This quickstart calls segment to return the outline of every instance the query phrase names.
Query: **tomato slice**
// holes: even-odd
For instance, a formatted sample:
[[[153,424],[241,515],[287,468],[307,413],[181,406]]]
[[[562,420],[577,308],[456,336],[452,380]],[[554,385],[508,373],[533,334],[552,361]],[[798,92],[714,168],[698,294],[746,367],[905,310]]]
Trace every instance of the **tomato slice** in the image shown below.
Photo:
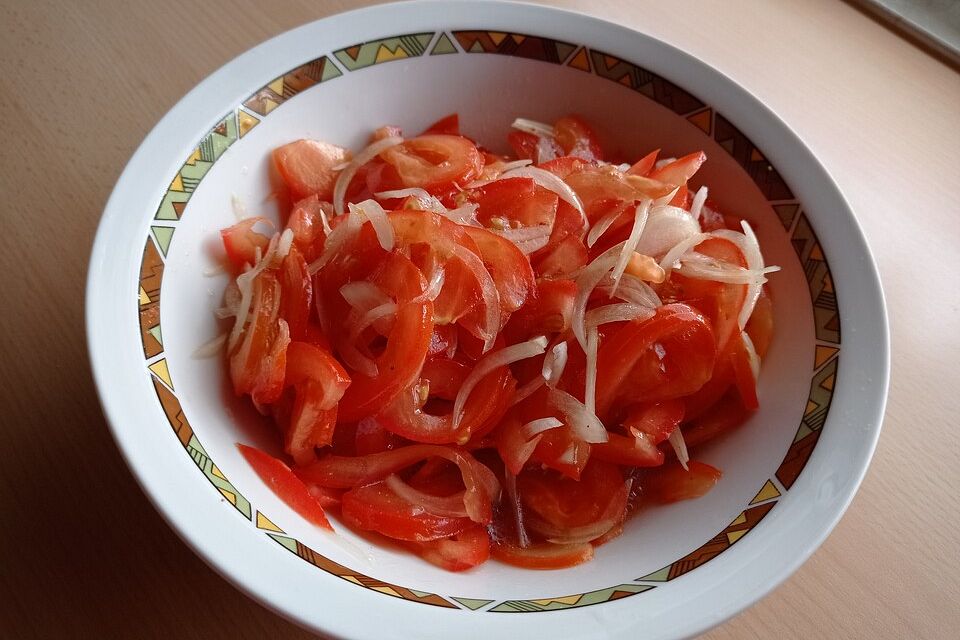
[[[297,247],[308,263],[318,258],[321,253],[326,234],[323,225],[322,216],[332,217],[332,207],[326,210],[329,205],[320,201],[318,197],[314,194],[295,203],[287,220],[287,227],[294,232],[293,244]]]
[[[471,141],[461,136],[437,134],[429,134],[407,140],[401,144],[384,151],[380,156],[397,171],[401,186],[423,188],[432,193],[440,191],[456,182],[462,184],[474,179],[480,174],[483,166],[483,157]]]
[[[563,155],[563,151],[559,144],[553,138],[547,137],[542,138],[531,133],[513,130],[508,135],[508,142],[518,159],[528,159],[537,164],[551,160]]]
[[[349,525],[362,530],[374,531],[395,539],[416,542],[426,542],[446,538],[461,533],[474,524],[469,518],[439,516],[426,511],[421,507],[411,503],[398,496],[381,481],[352,489],[343,494],[341,510],[343,520]]]
[[[408,258],[395,250],[381,265],[371,279],[396,300],[398,305],[394,327],[387,338],[384,350],[375,360],[378,370],[377,375],[369,376],[359,372],[354,373],[352,383],[342,398],[339,409],[341,421],[352,422],[376,413],[416,380],[426,356],[433,331],[433,304],[429,300],[420,302],[413,299],[424,291],[426,284],[420,271]]]
[[[228,228],[221,230],[220,233],[229,262],[235,272],[240,273],[246,264],[253,265],[257,263],[258,248],[261,256],[266,252],[270,241],[269,237],[253,231],[253,227],[260,222],[267,222],[265,218],[259,217],[251,217],[243,220]]]
[[[395,433],[414,441],[433,444],[464,443],[472,437],[481,437],[491,430],[500,420],[513,396],[515,382],[508,367],[499,367],[482,378],[468,399],[458,429],[453,426],[452,403],[470,371],[470,366],[445,358],[433,358],[425,362],[418,382],[402,392],[380,416],[385,427]],[[431,408],[436,400],[444,401],[439,409]],[[426,391],[427,398],[422,397]]]
[[[475,242],[479,250],[479,255],[493,278],[499,295],[501,311],[509,313],[521,308],[529,297],[535,290],[534,274],[529,261],[519,248],[512,242],[487,230],[474,227],[465,227],[466,232]]]
[[[706,155],[701,150],[687,155],[673,161],[658,169],[653,170],[650,176],[651,179],[677,186],[684,186],[706,160]]]
[[[338,173],[334,168],[349,160],[349,151],[343,147],[315,140],[301,139],[275,149],[273,153],[273,161],[294,200],[298,200],[315,194],[322,200],[330,201]]]
[[[293,510],[309,522],[325,529],[333,530],[319,501],[310,492],[308,488],[293,472],[288,466],[281,461],[255,448],[237,443],[238,449],[257,474],[278,497]]]
[[[266,395],[279,394],[280,390],[273,387],[275,375],[289,338],[286,322],[276,322],[280,301],[280,286],[273,271],[264,271],[257,276],[251,284],[253,291],[248,325],[243,331],[241,339],[229,354],[229,372],[236,395],[252,394],[260,387],[270,386],[271,392]],[[271,401],[275,399],[260,397],[264,401]]]
[[[699,446],[733,430],[743,424],[749,414],[738,393],[730,391],[707,409],[702,415],[683,427],[684,440],[688,448]]]
[[[642,158],[630,167],[625,173],[629,175],[633,175],[648,176],[652,169],[654,168],[660,149],[656,149]]]
[[[687,462],[689,470],[685,470],[678,462],[673,462],[650,472],[649,476],[644,479],[642,487],[644,497],[655,503],[666,504],[701,497],[710,491],[715,485],[722,475],[721,471],[707,464],[693,460]]]
[[[453,113],[436,121],[425,130],[423,135],[432,134],[438,134],[460,136],[459,117],[458,113]]]
[[[528,569],[547,570],[563,569],[575,566],[591,560],[594,555],[594,547],[589,543],[562,545],[546,543],[536,544],[523,548],[505,539],[500,539],[495,541],[491,549],[491,555],[498,560],[507,564]]]
[[[625,436],[610,432],[608,436],[608,441],[603,443],[596,443],[591,445],[591,460],[595,459],[626,466],[641,467],[661,466],[664,461],[664,453],[652,442],[652,438],[646,433],[641,432],[636,436]]]
[[[540,334],[562,333],[570,329],[574,301],[577,291],[577,285],[573,280],[563,279],[552,280],[542,279],[537,282],[536,296],[512,315],[504,331],[510,343],[518,343]]]
[[[542,255],[542,251],[535,260],[534,267],[538,276],[545,278],[556,278],[566,276],[574,272],[587,264],[589,257],[587,249],[583,242],[575,235],[568,235],[550,248],[548,253]]]
[[[295,388],[295,398],[285,440],[285,449],[297,464],[305,464],[313,459],[315,447],[322,447],[331,444],[337,417],[337,403],[351,383],[350,377],[336,359],[326,350],[305,342],[292,342],[287,350],[286,385]]]
[[[644,321],[635,320],[626,324],[601,342],[598,352],[596,405],[598,416],[606,420],[625,402],[654,401],[681,397],[696,391],[706,383],[712,375],[717,354],[713,334],[705,318],[689,306],[681,304],[669,304],[659,308],[653,317]]]
[[[280,300],[280,317],[284,319],[288,325],[291,338],[295,340],[302,340],[306,334],[313,303],[313,287],[306,260],[294,243],[281,263],[280,272],[281,295]]]
[[[637,405],[631,409],[623,423],[625,427],[638,431],[647,435],[654,444],[658,444],[666,440],[675,429],[679,427],[684,418],[685,412],[685,406],[682,400],[666,400],[658,403],[646,405]]]
[[[558,196],[553,192],[538,186],[532,178],[515,177],[500,179],[472,190],[469,196],[470,200],[478,205],[477,216],[479,221],[486,226],[491,225],[491,218],[500,218],[515,222],[525,227],[552,224],[556,215]]]
[[[583,119],[575,115],[560,118],[554,124],[555,137],[557,142],[563,150],[564,155],[582,158],[588,161],[599,161],[603,159],[603,153],[596,135]]]
[[[578,481],[551,470],[546,470],[529,467],[517,476],[517,487],[521,502],[528,515],[528,522],[535,527],[538,521],[553,529],[563,531],[582,527],[596,522],[606,515],[612,501],[618,501],[613,510],[621,514],[626,508],[627,493],[622,490],[625,481],[617,465],[592,458],[584,468]]]
[[[448,538],[418,543],[411,546],[421,557],[429,562],[446,570],[456,572],[468,570],[487,561],[490,556],[490,539],[485,527],[473,525]]]

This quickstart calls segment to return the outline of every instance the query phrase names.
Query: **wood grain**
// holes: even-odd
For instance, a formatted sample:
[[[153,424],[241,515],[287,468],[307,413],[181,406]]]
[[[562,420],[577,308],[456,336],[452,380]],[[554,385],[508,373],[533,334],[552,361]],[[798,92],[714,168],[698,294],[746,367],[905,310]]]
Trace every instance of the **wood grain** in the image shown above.
[[[0,193],[3,199],[0,262],[4,308],[0,315],[0,623],[5,637],[298,638],[309,635],[249,600],[198,560],[158,517],[129,474],[105,427],[89,372],[82,316],[86,262],[101,210],[124,164],[149,129],[190,88],[240,52],[288,28],[360,4],[344,0],[164,2],[24,2],[0,1]],[[849,511],[828,541],[793,577],[759,604],[708,634],[708,638],[948,638],[960,627],[960,499],[958,362],[960,358],[960,204],[960,76],[845,4],[826,0],[634,2],[566,0],[555,3],[635,27],[693,53],[729,76],[767,103],[808,143],[834,177],[857,213],[882,273],[892,324],[893,378],[883,436],[865,483]]]

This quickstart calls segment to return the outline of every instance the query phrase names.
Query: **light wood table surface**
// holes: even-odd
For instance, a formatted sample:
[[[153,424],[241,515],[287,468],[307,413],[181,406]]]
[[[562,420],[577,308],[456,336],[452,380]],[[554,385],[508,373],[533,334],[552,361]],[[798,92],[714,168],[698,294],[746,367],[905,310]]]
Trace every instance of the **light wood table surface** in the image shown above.
[[[123,166],[146,133],[181,96],[215,69],[248,48],[291,27],[361,4],[340,0],[162,2],[2,0],[0,10],[0,188],[2,220],[0,243],[0,635],[7,638],[299,638],[309,635],[249,600],[200,561],[164,524],[138,489],[112,442],[96,399],[86,353],[83,317],[84,279],[89,252],[102,208]],[[832,174],[859,217],[881,270],[892,325],[893,374],[886,420],[874,462],[853,505],[827,542],[799,571],[759,604],[708,634],[708,638],[956,638],[960,623],[960,282],[960,75],[842,2],[831,0],[664,1],[566,0],[560,3],[643,31],[700,57],[760,98],[802,137]]]

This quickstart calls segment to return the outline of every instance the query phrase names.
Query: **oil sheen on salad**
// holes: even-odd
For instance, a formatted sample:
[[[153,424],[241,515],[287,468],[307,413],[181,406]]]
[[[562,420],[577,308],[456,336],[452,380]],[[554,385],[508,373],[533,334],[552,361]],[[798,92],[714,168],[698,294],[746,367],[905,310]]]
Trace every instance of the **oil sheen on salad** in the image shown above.
[[[559,569],[585,562],[647,507],[701,497],[719,481],[722,471],[695,459],[698,447],[739,427],[758,406],[757,377],[773,333],[772,305],[765,284],[769,273],[750,223],[713,205],[706,186],[691,187],[691,180],[707,158],[701,150],[674,159],[654,150],[631,163],[610,160],[587,121],[573,114],[550,124],[519,118],[506,138],[513,155],[496,155],[461,131],[456,113],[407,138],[395,125],[375,129],[364,149],[355,151],[324,141],[300,139],[274,149],[271,164],[284,217],[280,226],[262,217],[249,217],[220,232],[231,277],[219,311],[226,333],[203,350],[222,357],[234,392],[256,407],[276,439],[279,458],[241,443],[238,447],[257,474],[288,506],[321,528],[343,527],[382,537],[444,570],[464,571],[493,559],[529,569]]]

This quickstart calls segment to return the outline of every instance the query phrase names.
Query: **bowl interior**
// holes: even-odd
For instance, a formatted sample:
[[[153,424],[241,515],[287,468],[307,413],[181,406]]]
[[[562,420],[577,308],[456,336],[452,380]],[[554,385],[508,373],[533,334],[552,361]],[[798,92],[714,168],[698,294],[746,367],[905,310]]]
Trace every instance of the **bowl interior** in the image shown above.
[[[352,571],[419,592],[493,602],[534,600],[608,590],[646,576],[652,586],[683,570],[677,562],[700,553],[691,568],[726,547],[716,541],[726,531],[727,547],[737,541],[770,510],[794,475],[781,469],[811,403],[811,377],[830,353],[817,348],[810,286],[794,242],[796,206],[767,186],[764,194],[742,164],[742,141],[717,133],[726,123],[708,107],[677,89],[673,97],[650,95],[595,72],[604,59],[570,49],[564,64],[513,56],[465,53],[470,41],[431,33],[423,42],[424,55],[391,60],[348,73],[338,72],[344,58],[314,63],[313,75],[324,80],[283,100],[284,92],[308,71],[289,73],[286,85],[250,86],[251,99],[231,112],[178,173],[163,205],[176,217],[154,221],[144,260],[163,261],[159,323],[165,369],[153,367],[160,399],[175,395],[197,442],[183,442],[195,460],[201,451],[211,480],[232,503],[276,539],[295,540]],[[667,156],[705,149],[709,160],[694,181],[706,185],[722,210],[747,218],[756,228],[767,263],[783,267],[770,278],[777,332],[759,381],[761,409],[739,430],[693,455],[725,471],[716,489],[702,499],[648,510],[629,522],[623,535],[598,550],[594,562],[548,575],[489,562],[466,576],[446,573],[405,552],[363,540],[341,526],[334,538],[309,525],[273,496],[242,459],[233,444],[244,441],[277,452],[275,433],[247,404],[231,397],[221,360],[192,358],[194,350],[225,330],[213,317],[228,278],[209,274],[221,258],[218,230],[236,222],[236,210],[277,219],[277,207],[272,195],[268,157],[272,148],[298,138],[316,138],[359,149],[372,129],[390,122],[413,134],[449,112],[459,112],[463,131],[494,150],[505,151],[510,122],[518,116],[547,121],[568,113],[581,113],[598,131],[606,149],[620,160],[631,161],[657,147]],[[430,50],[450,45],[454,53],[430,55]],[[176,188],[192,189],[182,205]],[[753,151],[753,164],[765,162],[759,151]],[[144,342],[158,338],[145,327]],[[634,583],[631,594],[645,587]],[[449,87],[470,87],[469,93]]]

